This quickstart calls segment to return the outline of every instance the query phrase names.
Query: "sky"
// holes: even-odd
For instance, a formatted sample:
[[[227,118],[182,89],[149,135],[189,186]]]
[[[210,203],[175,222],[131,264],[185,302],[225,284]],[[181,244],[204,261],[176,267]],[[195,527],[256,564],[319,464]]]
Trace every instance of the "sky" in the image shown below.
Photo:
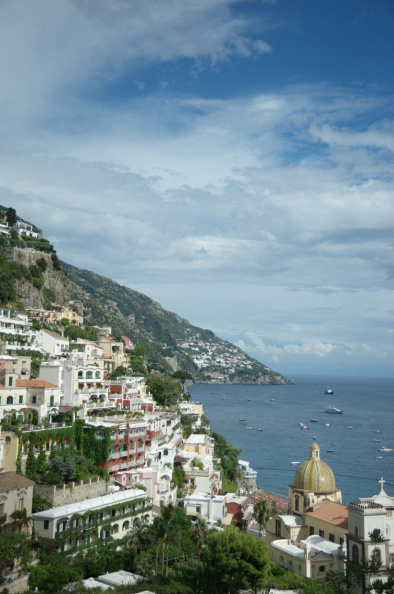
[[[363,376],[393,376],[393,148],[393,1],[389,0],[61,0],[0,0],[0,204],[14,207],[18,215],[41,228],[64,261],[105,276],[148,295],[169,310],[243,348],[250,355],[283,375],[312,374]]]

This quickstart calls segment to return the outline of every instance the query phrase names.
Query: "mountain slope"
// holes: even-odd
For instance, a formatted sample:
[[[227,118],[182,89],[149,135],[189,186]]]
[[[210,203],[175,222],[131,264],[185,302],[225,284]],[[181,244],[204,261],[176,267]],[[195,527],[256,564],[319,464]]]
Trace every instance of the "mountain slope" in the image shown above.
[[[170,372],[179,369],[190,372],[197,381],[220,381],[240,383],[282,384],[288,382],[283,377],[249,356],[236,346],[217,337],[212,331],[194,326],[176,314],[165,310],[156,302],[145,295],[91,272],[77,268],[59,260],[53,247],[44,239],[33,241],[29,238],[16,238],[14,233],[14,238],[2,237],[0,243],[0,276],[6,289],[0,292],[0,305],[12,305],[16,307],[42,307],[50,310],[54,304],[67,306],[70,299],[83,301],[86,322],[98,326],[110,326],[114,336],[126,336],[136,344],[144,344],[147,350],[148,363],[154,367],[161,367]]]

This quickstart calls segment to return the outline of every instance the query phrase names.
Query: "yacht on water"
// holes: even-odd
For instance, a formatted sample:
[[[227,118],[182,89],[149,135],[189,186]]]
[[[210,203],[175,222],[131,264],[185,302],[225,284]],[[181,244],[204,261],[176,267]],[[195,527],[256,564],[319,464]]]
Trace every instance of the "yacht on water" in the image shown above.
[[[327,387],[325,391],[325,394],[331,395],[335,393],[334,392],[331,388]]]
[[[337,408],[330,405],[324,411],[325,413],[336,414],[343,414],[343,411]]]

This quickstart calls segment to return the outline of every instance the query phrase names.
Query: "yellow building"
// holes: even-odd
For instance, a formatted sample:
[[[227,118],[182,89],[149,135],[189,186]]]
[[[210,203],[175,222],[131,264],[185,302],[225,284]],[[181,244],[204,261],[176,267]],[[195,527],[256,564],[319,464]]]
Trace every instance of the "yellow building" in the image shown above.
[[[317,536],[338,547],[343,545],[348,528],[348,512],[346,506],[342,505],[342,495],[340,490],[336,488],[335,476],[330,466],[320,459],[320,447],[314,441],[310,447],[310,457],[297,468],[293,484],[289,486],[289,515],[276,515],[268,521],[266,529],[266,544],[269,548],[269,557],[273,560],[280,563],[280,556],[291,558],[293,553],[291,548],[286,547],[286,556],[283,552],[278,553],[279,548],[283,549],[283,545],[273,545],[274,541],[285,540],[297,547],[300,542],[313,536]],[[298,567],[299,563],[291,565],[290,562],[284,566],[288,568]],[[304,572],[304,566],[301,562],[301,569],[297,569],[296,572]],[[322,543],[323,548],[327,545]]]

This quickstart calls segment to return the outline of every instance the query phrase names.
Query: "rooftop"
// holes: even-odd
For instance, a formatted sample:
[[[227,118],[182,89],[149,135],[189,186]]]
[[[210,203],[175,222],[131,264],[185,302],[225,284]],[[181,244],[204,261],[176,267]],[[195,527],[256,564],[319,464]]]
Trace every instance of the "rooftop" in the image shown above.
[[[342,504],[330,501],[325,501],[315,505],[313,511],[305,513],[305,515],[310,517],[319,519],[331,524],[347,529],[348,527],[348,510],[346,506]]]
[[[35,483],[29,479],[19,475],[12,472],[4,472],[0,474],[0,492],[4,492],[20,488],[34,485]]]
[[[82,514],[90,510],[96,510],[114,505],[143,497],[146,498],[146,495],[144,491],[137,489],[131,489],[106,495],[92,499],[86,500],[72,504],[67,505],[32,514],[32,517],[43,519],[54,520],[80,513]]]

